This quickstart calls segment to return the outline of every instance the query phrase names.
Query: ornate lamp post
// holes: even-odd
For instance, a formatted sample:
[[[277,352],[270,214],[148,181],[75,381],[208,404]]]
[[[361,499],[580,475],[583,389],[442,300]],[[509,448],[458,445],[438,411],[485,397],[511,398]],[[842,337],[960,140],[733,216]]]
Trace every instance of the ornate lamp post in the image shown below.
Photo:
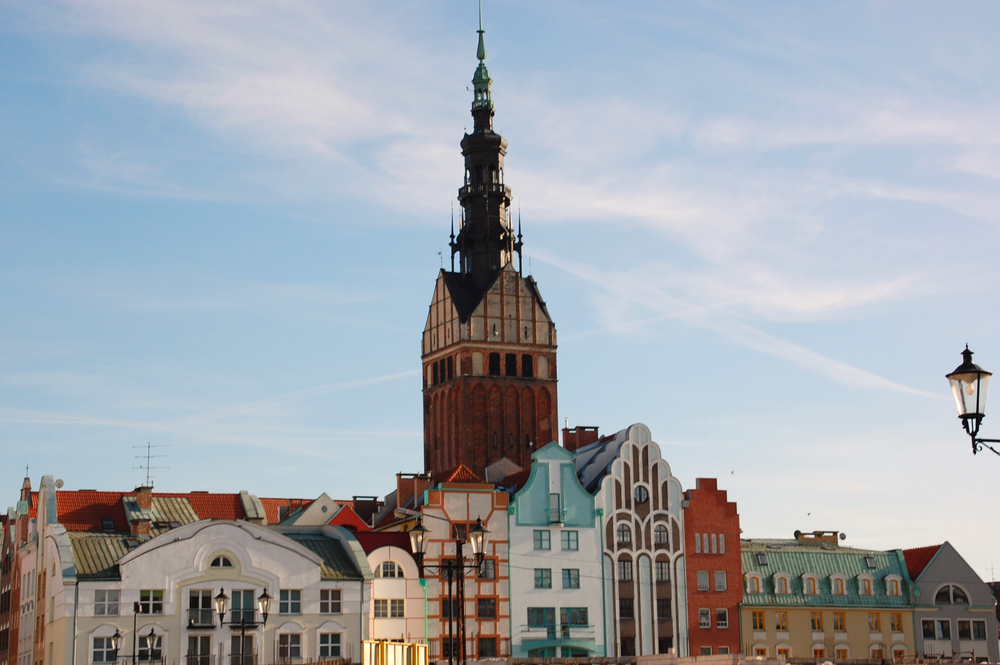
[[[229,597],[224,593],[224,589],[220,589],[220,593],[214,597],[216,611],[219,616],[220,627],[229,625],[233,631],[240,630],[239,659],[236,665],[247,665],[245,658],[245,638],[247,630],[255,630],[259,627],[266,626],[272,597],[268,594],[265,586],[264,592],[257,598],[257,608],[262,618],[262,622],[258,624],[254,615],[251,616],[251,620],[247,621],[245,607],[238,610],[240,614],[239,621],[225,622],[224,618],[226,613]]]
[[[989,381],[992,373],[983,369],[972,362],[973,353],[967,346],[963,352],[963,363],[952,372],[946,375],[949,381],[963,427],[972,440],[972,451],[974,455],[984,447],[999,455],[1000,451],[987,444],[992,443],[1000,443],[1000,439],[985,439],[977,437],[981,423],[985,416],[985,406]]]
[[[423,561],[428,543],[427,536],[431,531],[422,525],[422,517],[418,517],[417,525],[409,531],[411,542],[411,548],[417,561],[420,577],[424,577],[425,569],[429,569],[446,579],[448,594],[448,633],[449,643],[448,664],[453,665],[455,661],[455,641],[457,633],[461,665],[466,665],[464,582],[466,572],[479,571],[484,559],[489,530],[484,527],[480,517],[468,533],[468,541],[472,548],[474,558],[467,562],[464,556],[464,542],[460,537],[455,537],[455,554],[453,558],[445,558],[443,554],[439,564],[424,566]],[[457,625],[457,632],[453,626]]]

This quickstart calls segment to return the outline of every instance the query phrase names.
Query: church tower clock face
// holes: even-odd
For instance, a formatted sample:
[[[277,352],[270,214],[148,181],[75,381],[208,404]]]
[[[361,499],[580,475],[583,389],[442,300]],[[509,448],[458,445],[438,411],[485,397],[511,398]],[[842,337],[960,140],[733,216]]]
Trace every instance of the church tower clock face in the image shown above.
[[[480,25],[472,104],[473,130],[460,141],[466,172],[457,196],[461,209],[457,234],[453,221],[451,233],[451,268],[438,274],[422,339],[425,471],[436,474],[463,464],[485,480],[487,467],[505,458],[524,469],[530,467],[532,451],[557,437],[556,330],[534,278],[523,275],[521,263],[522,239],[519,220],[516,231],[511,212],[512,189],[505,183],[504,170],[507,142],[493,128],[494,111],[483,29]]]

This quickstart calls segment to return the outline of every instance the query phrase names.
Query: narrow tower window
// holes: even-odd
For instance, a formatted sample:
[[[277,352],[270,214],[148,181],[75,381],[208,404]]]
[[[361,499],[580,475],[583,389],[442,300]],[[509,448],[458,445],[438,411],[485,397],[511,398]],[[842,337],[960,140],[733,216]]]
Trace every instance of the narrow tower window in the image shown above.
[[[522,377],[527,378],[533,378],[533,367],[532,356],[529,354],[523,354],[522,357]]]
[[[439,383],[439,368],[437,362],[433,362],[433,384],[435,385]]]
[[[454,378],[454,361],[453,357],[447,357],[447,379],[451,379]]]
[[[489,353],[489,375],[494,376],[500,376],[500,353]]]
[[[517,376],[517,361],[516,354],[509,353],[505,355],[505,375],[515,377]]]

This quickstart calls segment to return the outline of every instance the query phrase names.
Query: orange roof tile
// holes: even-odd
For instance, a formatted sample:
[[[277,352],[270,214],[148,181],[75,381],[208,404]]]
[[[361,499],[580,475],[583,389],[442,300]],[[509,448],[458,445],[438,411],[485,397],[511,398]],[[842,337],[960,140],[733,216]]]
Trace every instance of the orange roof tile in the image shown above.
[[[124,532],[130,531],[121,499],[127,493],[119,492],[106,492],[90,490],[80,490],[76,491],[56,491],[57,516],[60,523],[69,531],[104,531],[103,519],[113,519],[115,531]]]
[[[905,561],[911,580],[915,580],[923,571],[942,545],[935,545],[903,550]]]
[[[461,464],[453,468],[446,470],[434,476],[434,483],[483,483],[484,481],[465,465]]]
[[[282,521],[281,508],[289,508],[283,517],[287,518],[288,515],[308,507],[315,500],[309,499],[279,498],[259,498],[264,508],[268,524],[278,524]]]

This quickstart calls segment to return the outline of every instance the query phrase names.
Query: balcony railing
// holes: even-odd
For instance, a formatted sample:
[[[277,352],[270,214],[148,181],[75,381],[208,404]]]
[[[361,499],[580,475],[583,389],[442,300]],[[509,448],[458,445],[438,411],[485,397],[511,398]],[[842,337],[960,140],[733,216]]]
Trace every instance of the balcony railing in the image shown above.
[[[480,183],[476,184],[469,184],[460,188],[459,195],[460,199],[473,195],[498,194],[504,195],[510,197],[512,193],[511,189],[502,183]]]
[[[214,627],[215,623],[215,614],[213,610],[209,609],[188,609],[189,625],[201,627],[202,626],[209,626]]]

